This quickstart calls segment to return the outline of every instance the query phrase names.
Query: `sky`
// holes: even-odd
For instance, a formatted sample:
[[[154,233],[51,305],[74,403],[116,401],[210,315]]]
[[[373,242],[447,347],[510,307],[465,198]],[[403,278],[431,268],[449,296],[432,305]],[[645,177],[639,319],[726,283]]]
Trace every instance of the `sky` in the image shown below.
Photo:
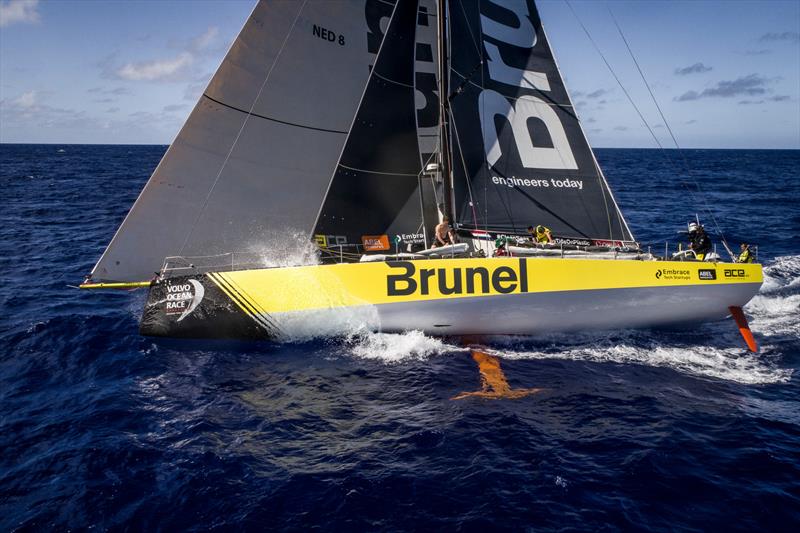
[[[538,0],[538,6],[549,39],[592,146],[601,147],[670,147],[675,146],[613,22],[617,20],[681,148],[800,148],[800,1],[790,0],[659,1],[650,0]],[[140,0],[118,1],[88,0],[0,0],[0,143],[99,143],[170,144],[252,10],[255,0]],[[582,22],[653,131],[655,140],[582,29]]]

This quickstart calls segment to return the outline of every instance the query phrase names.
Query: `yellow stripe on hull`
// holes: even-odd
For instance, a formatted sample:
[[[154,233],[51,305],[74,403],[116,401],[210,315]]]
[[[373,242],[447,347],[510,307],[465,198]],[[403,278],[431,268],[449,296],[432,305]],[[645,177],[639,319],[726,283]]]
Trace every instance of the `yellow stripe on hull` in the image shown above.
[[[600,290],[750,284],[761,284],[763,280],[761,265],[692,262],[522,258],[474,258],[321,265],[214,273],[211,279],[220,278],[224,284],[238,288],[248,307],[264,313],[275,314],[324,309],[514,294]]]

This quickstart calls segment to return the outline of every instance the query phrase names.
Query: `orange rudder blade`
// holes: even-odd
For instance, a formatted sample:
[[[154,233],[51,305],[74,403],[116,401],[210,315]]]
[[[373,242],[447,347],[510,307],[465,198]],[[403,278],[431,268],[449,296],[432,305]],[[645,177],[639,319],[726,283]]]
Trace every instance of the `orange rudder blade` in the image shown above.
[[[741,307],[730,306],[729,310],[737,325],[741,334],[745,341],[749,350],[754,353],[758,353],[758,346],[750,329],[746,318]]]

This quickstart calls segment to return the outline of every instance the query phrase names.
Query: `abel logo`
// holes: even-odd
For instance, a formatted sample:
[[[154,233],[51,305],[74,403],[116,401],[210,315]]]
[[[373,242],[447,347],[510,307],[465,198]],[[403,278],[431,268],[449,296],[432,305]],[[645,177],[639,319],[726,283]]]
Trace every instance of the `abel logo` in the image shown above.
[[[712,269],[698,269],[698,275],[700,280],[716,280],[716,271]]]
[[[361,239],[365,251],[380,251],[389,250],[390,248],[388,236],[384,234],[385,235],[362,235]]]
[[[166,286],[167,291],[166,298],[166,306],[165,313],[168,315],[180,314],[176,322],[181,321],[193,311],[194,311],[201,302],[204,296],[204,287],[198,280],[190,279],[183,283],[173,284],[171,283]]]

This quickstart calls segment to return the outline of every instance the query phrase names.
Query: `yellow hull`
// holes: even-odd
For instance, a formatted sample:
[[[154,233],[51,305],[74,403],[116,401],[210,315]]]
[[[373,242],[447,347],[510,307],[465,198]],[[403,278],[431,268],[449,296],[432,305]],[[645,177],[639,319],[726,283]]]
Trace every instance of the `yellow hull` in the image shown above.
[[[288,326],[312,320],[335,329],[341,317],[363,319],[371,330],[396,331],[415,329],[437,334],[535,334],[543,331],[654,326],[723,318],[730,306],[742,307],[758,290],[763,280],[761,265],[690,262],[523,258],[472,258],[322,265],[221,272],[163,280],[152,288],[141,331],[151,335],[217,337],[278,337]],[[203,285],[202,303],[187,289],[182,309],[167,300],[180,284],[188,286]],[[230,315],[249,317],[251,326],[242,334],[244,325]]]

